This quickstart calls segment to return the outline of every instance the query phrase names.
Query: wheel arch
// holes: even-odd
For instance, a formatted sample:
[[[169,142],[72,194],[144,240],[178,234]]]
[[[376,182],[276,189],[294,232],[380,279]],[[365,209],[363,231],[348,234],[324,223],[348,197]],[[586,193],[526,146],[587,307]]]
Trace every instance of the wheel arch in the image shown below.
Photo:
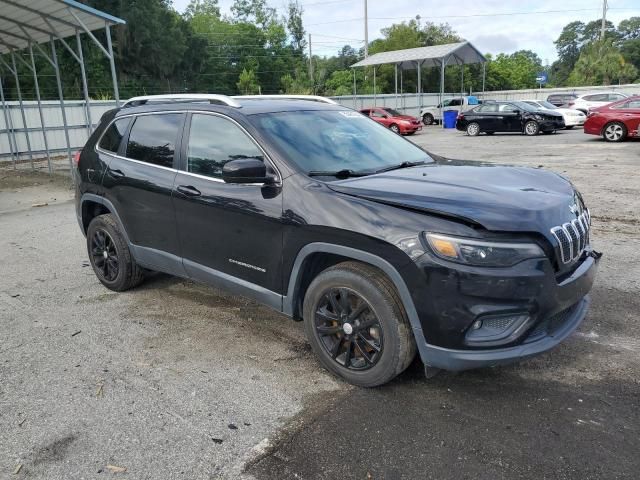
[[[341,245],[318,242],[308,244],[299,251],[290,274],[286,295],[283,298],[283,312],[295,319],[301,319],[301,306],[308,286],[318,273],[331,266],[344,261],[359,261],[379,269],[388,277],[395,287],[401,299],[409,320],[420,355],[424,362],[427,354],[424,333],[412,297],[404,280],[396,268],[386,260],[369,252]]]
[[[81,206],[80,210],[81,214],[81,226],[85,235],[92,219],[99,215],[106,214],[112,214],[115,218],[121,231],[125,238],[128,245],[131,245],[128,235],[118,214],[113,204],[107,199],[99,195],[88,193],[82,195],[80,202]]]

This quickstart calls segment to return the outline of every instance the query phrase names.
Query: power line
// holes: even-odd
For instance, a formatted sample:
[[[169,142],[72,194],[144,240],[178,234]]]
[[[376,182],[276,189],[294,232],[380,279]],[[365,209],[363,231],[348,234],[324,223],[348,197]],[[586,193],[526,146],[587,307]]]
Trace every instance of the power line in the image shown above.
[[[599,11],[601,8],[586,8],[584,9],[547,10],[543,11],[525,12],[509,12],[495,13],[477,14],[459,15],[425,16],[424,18],[434,19],[465,18],[509,16],[516,16],[563,13],[581,12],[592,11]],[[364,20],[363,16],[354,18],[324,22],[309,24],[305,25],[308,27],[331,24],[355,22]],[[397,17],[369,17],[370,20],[391,20],[412,19],[416,16],[399,16]],[[636,10],[633,8],[611,8],[610,6],[609,10]]]

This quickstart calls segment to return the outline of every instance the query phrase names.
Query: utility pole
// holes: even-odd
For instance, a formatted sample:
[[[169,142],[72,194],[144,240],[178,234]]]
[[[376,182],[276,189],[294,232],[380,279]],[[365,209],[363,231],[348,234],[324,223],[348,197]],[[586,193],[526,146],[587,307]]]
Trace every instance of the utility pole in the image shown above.
[[[313,92],[315,93],[315,85],[314,78],[313,65],[312,44],[312,36],[309,32],[309,74],[311,82]]]
[[[368,0],[364,0],[364,38],[365,42],[364,47],[364,53],[366,59],[368,56],[368,4],[367,6]]]
[[[606,16],[608,8],[608,4],[607,0],[603,0],[603,9],[602,18],[601,31],[600,38],[601,42],[603,40],[605,36],[606,20]]]

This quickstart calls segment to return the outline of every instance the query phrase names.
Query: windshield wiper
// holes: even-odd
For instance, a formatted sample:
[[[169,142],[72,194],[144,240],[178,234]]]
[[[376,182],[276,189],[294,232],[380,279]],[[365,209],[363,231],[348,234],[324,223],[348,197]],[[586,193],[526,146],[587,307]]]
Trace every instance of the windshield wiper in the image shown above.
[[[361,177],[370,174],[365,172],[356,171],[349,169],[343,169],[336,171],[311,171],[306,174],[309,176],[332,176],[338,178]]]
[[[375,173],[379,173],[386,172],[399,169],[407,168],[415,166],[422,165],[426,163],[425,161],[421,161],[413,162],[405,161],[405,162],[380,169],[375,171]]]

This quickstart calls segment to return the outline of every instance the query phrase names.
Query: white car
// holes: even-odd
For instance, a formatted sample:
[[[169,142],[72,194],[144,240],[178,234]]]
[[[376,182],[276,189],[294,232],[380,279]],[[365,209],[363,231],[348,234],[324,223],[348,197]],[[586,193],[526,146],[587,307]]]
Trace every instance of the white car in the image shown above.
[[[535,107],[552,110],[562,114],[566,129],[571,129],[577,126],[583,126],[587,117],[582,111],[566,108],[559,108],[547,101],[541,100],[524,100],[524,102]]]
[[[431,125],[435,123],[441,123],[443,112],[450,111],[455,111],[459,113],[473,108],[482,102],[474,96],[461,97],[444,99],[440,105],[428,107],[423,107],[420,112],[420,116],[424,125]]]
[[[571,109],[582,111],[586,116],[590,109],[600,107],[623,99],[628,97],[628,95],[618,92],[602,92],[597,93],[581,95],[568,103],[568,107]]]

